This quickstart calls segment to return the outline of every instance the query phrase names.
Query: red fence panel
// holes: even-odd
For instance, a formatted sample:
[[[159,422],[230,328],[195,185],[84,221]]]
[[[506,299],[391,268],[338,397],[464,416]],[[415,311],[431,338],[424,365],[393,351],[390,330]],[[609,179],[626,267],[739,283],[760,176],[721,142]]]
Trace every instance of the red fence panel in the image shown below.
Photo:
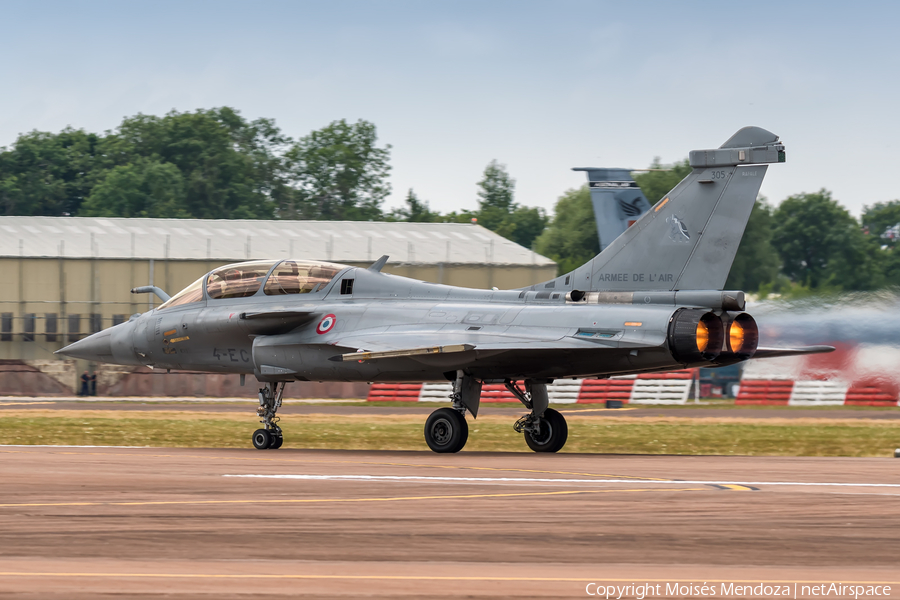
[[[794,382],[789,380],[742,380],[735,403],[739,405],[787,405],[793,389]]]
[[[367,401],[418,401],[423,383],[375,383],[370,388]]]

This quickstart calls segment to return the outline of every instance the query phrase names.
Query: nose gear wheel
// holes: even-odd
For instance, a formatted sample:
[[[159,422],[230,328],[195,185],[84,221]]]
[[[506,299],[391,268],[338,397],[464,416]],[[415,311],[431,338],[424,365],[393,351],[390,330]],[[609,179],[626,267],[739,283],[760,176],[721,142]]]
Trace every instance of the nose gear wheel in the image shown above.
[[[259,389],[259,401],[260,405],[257,409],[257,415],[264,427],[255,431],[252,436],[253,445],[257,449],[279,449],[283,443],[283,431],[278,425],[280,418],[276,415],[277,409],[281,407],[285,383],[279,382],[277,383],[266,383],[264,387]]]
[[[257,449],[267,449],[272,442],[272,436],[267,429],[258,429],[253,433],[252,438],[253,445]]]

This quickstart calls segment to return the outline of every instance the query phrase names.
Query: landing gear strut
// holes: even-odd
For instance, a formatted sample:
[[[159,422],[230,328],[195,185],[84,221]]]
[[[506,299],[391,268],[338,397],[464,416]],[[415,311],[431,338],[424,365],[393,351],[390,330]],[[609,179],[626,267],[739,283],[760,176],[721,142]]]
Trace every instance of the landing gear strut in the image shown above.
[[[285,382],[267,382],[264,387],[259,389],[259,401],[260,405],[257,411],[257,416],[261,418],[260,422],[265,428],[255,430],[252,436],[253,445],[257,449],[279,449],[283,443],[283,436],[282,429],[276,424],[281,420],[276,415],[277,408],[281,408]]]
[[[527,444],[534,452],[558,452],[566,444],[568,432],[566,420],[559,412],[548,407],[549,403],[546,380],[524,380],[524,391],[512,380],[505,380],[505,387],[531,412],[514,423],[515,432],[523,433]],[[477,417],[482,387],[482,382],[458,370],[451,396],[452,407],[435,410],[427,420],[425,426],[425,438],[428,445],[433,451],[440,453],[456,453],[464,447],[468,436],[468,427],[465,415],[467,410],[472,413],[473,418]]]
[[[482,383],[458,370],[456,379],[453,384],[453,392],[450,396],[452,407],[439,409],[433,412],[426,421],[424,433],[427,445],[434,451],[440,453],[457,453],[465,446],[468,436],[468,426],[465,417],[466,410],[472,412],[473,418],[477,417],[480,400]]]
[[[513,427],[517,433],[524,433],[526,443],[534,452],[557,452],[562,449],[567,440],[567,424],[563,415],[554,409],[548,408],[549,400],[545,382],[525,380],[525,391],[521,390],[514,381],[506,380],[505,387],[531,412],[518,420]]]

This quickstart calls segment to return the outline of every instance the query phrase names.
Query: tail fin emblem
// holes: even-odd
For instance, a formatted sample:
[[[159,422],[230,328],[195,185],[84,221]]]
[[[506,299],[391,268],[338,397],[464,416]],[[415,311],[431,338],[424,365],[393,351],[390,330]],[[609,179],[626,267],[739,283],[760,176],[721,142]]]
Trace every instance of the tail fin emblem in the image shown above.
[[[669,224],[671,225],[669,237],[672,241],[679,243],[686,243],[690,241],[690,237],[687,226],[683,221],[673,214],[666,219]]]

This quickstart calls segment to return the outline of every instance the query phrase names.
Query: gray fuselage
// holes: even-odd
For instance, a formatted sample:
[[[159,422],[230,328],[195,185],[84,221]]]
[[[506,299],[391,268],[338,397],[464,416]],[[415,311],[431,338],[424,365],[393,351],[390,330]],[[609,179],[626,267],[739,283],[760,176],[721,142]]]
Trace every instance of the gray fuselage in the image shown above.
[[[681,368],[666,344],[669,324],[675,305],[590,304],[567,301],[565,292],[552,292],[479,290],[427,283],[358,268],[346,268],[319,292],[288,296],[265,296],[262,290],[247,298],[212,299],[204,291],[203,300],[148,312],[96,335],[109,337],[110,356],[104,362],[212,372],[254,374],[262,380],[417,381],[439,380],[461,368],[482,379],[543,379],[610,375]],[[334,357],[350,352],[433,346],[436,339],[445,344],[469,344],[475,348],[460,353],[335,362]],[[342,282],[353,280],[349,293],[342,293]]]

